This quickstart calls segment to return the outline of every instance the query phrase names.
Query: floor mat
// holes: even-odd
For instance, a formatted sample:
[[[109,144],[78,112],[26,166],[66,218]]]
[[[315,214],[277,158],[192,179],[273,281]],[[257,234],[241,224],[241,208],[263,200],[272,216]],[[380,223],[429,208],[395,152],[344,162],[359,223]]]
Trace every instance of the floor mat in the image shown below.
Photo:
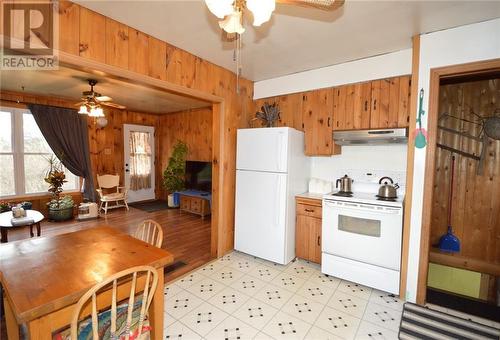
[[[410,303],[405,303],[402,316],[399,335],[399,339],[491,339],[500,339],[500,330],[471,321]]]
[[[155,201],[151,201],[134,203],[129,204],[129,206],[138,209],[149,212],[152,212],[169,209],[167,202],[168,201],[162,200],[153,200]]]

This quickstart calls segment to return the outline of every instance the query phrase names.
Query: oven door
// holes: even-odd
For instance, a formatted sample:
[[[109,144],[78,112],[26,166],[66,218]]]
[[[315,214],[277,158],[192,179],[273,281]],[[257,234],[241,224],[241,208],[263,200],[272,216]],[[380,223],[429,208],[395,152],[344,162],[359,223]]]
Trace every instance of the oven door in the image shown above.
[[[379,266],[394,270],[400,270],[402,231],[402,208],[348,202],[330,201],[325,200],[323,204],[322,239],[322,251],[326,253],[365,263]]]

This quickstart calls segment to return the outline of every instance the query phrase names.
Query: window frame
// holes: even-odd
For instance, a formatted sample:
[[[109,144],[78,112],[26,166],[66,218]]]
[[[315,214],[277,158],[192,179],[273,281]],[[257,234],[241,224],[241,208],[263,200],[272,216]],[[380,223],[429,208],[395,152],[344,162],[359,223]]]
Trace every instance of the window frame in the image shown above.
[[[36,192],[31,193],[26,191],[25,180],[25,155],[45,155],[49,156],[55,153],[31,152],[25,152],[24,147],[24,114],[31,114],[30,110],[27,108],[12,107],[3,105],[0,105],[0,111],[5,112],[10,112],[11,118],[11,152],[0,152],[1,155],[13,155],[14,177],[14,189],[15,193],[11,195],[0,196],[0,199],[9,199],[21,197],[34,197],[51,195],[48,191]],[[79,192],[81,187],[81,179],[75,175],[75,189],[64,190],[63,193]]]

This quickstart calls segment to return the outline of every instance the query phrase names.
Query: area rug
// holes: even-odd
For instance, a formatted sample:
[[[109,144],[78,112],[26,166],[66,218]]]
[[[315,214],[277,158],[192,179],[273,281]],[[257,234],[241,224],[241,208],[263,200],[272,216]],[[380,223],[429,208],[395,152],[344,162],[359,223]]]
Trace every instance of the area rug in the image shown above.
[[[405,303],[402,316],[399,334],[399,339],[500,339],[500,330],[471,321],[410,303]]]
[[[132,203],[128,206],[133,207],[144,211],[151,212],[170,209],[168,207],[167,201],[163,200],[155,200],[153,201],[142,202]]]

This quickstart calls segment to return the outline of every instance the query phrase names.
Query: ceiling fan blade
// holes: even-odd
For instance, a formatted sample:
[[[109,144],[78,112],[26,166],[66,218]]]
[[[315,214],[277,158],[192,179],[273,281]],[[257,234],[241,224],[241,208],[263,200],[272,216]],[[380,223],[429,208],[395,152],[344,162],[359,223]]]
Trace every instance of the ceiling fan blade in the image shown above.
[[[78,107],[86,103],[85,101],[80,101],[82,102],[79,102],[75,104],[73,105],[77,107]]]
[[[99,96],[95,98],[100,102],[107,102],[112,101],[112,98],[108,96]]]
[[[103,102],[100,104],[107,106],[119,109],[126,109],[126,106],[120,105],[115,103],[109,102]]]
[[[345,0],[276,0],[277,3],[307,7],[314,8],[327,11],[331,11],[335,10],[345,4]]]

